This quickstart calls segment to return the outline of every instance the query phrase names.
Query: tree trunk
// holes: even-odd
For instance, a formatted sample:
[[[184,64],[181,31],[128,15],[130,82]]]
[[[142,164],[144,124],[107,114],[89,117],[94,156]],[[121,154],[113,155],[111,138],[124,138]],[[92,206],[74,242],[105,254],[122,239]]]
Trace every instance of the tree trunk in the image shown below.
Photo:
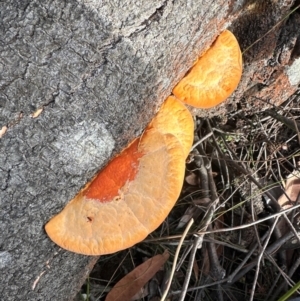
[[[242,108],[246,111],[259,110],[267,107],[266,103],[280,104],[295,92],[300,81],[300,62],[299,11],[279,23],[295,3],[287,0],[275,1],[230,1],[221,0],[209,1],[164,0],[142,1],[50,1],[9,0],[0,3],[0,71],[0,148],[0,274],[1,300],[72,300],[97,258],[79,255],[63,250],[50,241],[44,231],[44,224],[65,206],[94,174],[102,167],[131,140],[140,134],[159,106],[171,92],[172,88],[187,71],[199,54],[206,50],[221,31],[229,27],[236,35],[243,50],[262,37],[260,41],[245,52],[243,79],[238,89],[226,103],[210,111],[196,110],[200,116],[214,115]],[[276,29],[263,36],[277,24]]]

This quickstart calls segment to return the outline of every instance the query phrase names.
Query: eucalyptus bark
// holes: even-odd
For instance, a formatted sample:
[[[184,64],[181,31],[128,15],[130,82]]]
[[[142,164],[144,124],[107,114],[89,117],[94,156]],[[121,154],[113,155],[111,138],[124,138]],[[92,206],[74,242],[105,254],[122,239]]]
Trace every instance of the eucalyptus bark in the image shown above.
[[[68,203],[93,175],[129,142],[140,134],[159,106],[190,67],[199,54],[205,51],[221,31],[228,27],[234,32],[244,50],[274,26],[290,11],[293,1],[263,1],[263,6],[253,1],[209,1],[163,0],[89,1],[11,0],[0,2],[0,127],[1,133],[0,148],[0,295],[2,300],[72,300],[97,258],[79,255],[61,249],[49,240],[44,231],[44,224]],[[265,37],[244,54],[245,70],[240,87],[225,104],[214,110],[196,112],[201,116],[213,115],[233,111],[239,103],[247,110],[250,103],[244,105],[245,96],[256,106],[258,93],[268,88],[269,92],[280,82],[278,78],[284,75],[284,92],[272,95],[272,101],[277,104],[296,92],[300,79],[296,69],[299,55],[299,13],[296,12],[277,26],[275,31]],[[38,117],[32,118],[38,109],[43,109]]]

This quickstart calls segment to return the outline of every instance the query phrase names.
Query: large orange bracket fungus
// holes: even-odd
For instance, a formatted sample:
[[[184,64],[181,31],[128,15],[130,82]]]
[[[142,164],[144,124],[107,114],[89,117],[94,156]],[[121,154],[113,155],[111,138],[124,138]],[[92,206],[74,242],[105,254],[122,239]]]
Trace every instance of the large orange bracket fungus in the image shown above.
[[[207,108],[215,106],[226,99],[234,90],[240,81],[242,70],[242,63],[241,52],[237,41],[233,34],[226,29],[216,40],[210,49],[202,56],[198,60],[188,73],[173,90],[175,96],[169,96],[160,109],[158,113],[145,130],[142,136],[136,139],[120,154],[111,161],[106,167],[71,200],[63,210],[46,224],[45,229],[50,238],[61,247],[74,252],[89,255],[99,255],[112,253],[132,246],[142,240],[162,223],[174,205],[180,193],[182,187],[185,168],[185,162],[192,145],[194,124],[191,114],[181,101],[193,106],[201,108]]]
[[[141,241],[162,223],[174,205],[180,193],[183,182],[185,167],[185,160],[192,145],[194,124],[191,114],[183,104],[175,98],[170,96],[164,103],[156,116],[148,126],[141,137],[133,141],[121,154],[116,157],[81,191],[67,205],[62,211],[48,222],[45,227],[47,233],[54,242],[65,249],[78,253],[89,255],[98,255],[112,253],[129,247]]]
[[[233,34],[230,31],[226,30],[221,33],[210,48],[200,57],[182,80],[175,87],[172,92],[179,99],[189,105],[199,108],[210,108],[219,104],[229,97],[236,88],[241,78],[242,72],[242,54],[238,42]]]

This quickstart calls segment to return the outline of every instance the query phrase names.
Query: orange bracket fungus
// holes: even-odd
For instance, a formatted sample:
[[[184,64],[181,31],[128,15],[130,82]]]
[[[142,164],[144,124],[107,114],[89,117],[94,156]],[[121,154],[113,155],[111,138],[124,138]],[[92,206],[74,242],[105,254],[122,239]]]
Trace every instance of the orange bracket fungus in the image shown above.
[[[191,114],[181,101],[193,106],[201,108],[207,108],[215,106],[226,99],[234,90],[240,81],[242,70],[242,63],[241,52],[237,41],[233,34],[226,29],[216,40],[210,49],[202,56],[198,60],[188,73],[173,90],[175,96],[169,96],[160,109],[158,113],[147,127],[141,137],[136,139],[107,165],[101,172],[76,195],[59,214],[55,216],[46,224],[45,229],[50,238],[61,247],[74,252],[89,255],[99,255],[112,253],[132,246],[142,240],[162,223],[174,205],[180,193],[182,187],[185,169],[185,162],[192,145],[194,124]]]
[[[187,74],[175,87],[172,92],[179,99],[189,105],[199,108],[210,108],[218,105],[231,95],[236,88],[241,78],[242,72],[242,57],[240,48],[238,42],[233,34],[230,31],[226,30],[219,35],[219,36],[210,48],[200,57]]]
[[[141,137],[135,140],[121,153],[116,157],[82,190],[69,202],[63,210],[46,224],[45,229],[50,238],[61,247],[74,252],[89,255],[109,254],[132,246],[142,240],[162,223],[174,205],[180,193],[182,187],[185,169],[185,160],[192,145],[193,137],[193,120],[191,114],[183,104],[174,97],[170,96],[164,103],[156,116],[147,127]]]

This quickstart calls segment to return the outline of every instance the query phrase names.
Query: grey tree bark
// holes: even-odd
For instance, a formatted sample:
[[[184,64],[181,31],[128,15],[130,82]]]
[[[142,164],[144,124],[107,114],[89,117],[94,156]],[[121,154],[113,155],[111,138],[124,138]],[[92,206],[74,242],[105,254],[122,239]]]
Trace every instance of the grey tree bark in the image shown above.
[[[44,224],[65,206],[94,174],[102,167],[132,139],[140,134],[159,106],[170,93],[175,84],[187,71],[199,54],[206,50],[220,32],[227,28],[231,29],[237,36],[244,50],[269,30],[289,12],[295,1],[264,1],[262,5],[254,1],[228,1],[144,0],[108,1],[68,0],[62,1],[38,0],[0,1],[0,188],[0,300],[72,300],[97,258],[78,255],[60,249],[48,239],[44,231]],[[210,112],[198,110],[198,115],[218,114],[234,110],[238,105],[250,110],[243,100],[246,96],[255,106],[259,93],[265,89],[272,90],[272,85],[278,85],[280,76],[285,76],[284,92],[271,96],[274,103],[282,102],[295,92],[300,81],[299,69],[299,30],[299,16],[297,12],[277,26],[276,30],[251,48],[245,55],[245,72],[239,89],[225,104]],[[39,109],[44,109],[37,118],[32,115]]]

